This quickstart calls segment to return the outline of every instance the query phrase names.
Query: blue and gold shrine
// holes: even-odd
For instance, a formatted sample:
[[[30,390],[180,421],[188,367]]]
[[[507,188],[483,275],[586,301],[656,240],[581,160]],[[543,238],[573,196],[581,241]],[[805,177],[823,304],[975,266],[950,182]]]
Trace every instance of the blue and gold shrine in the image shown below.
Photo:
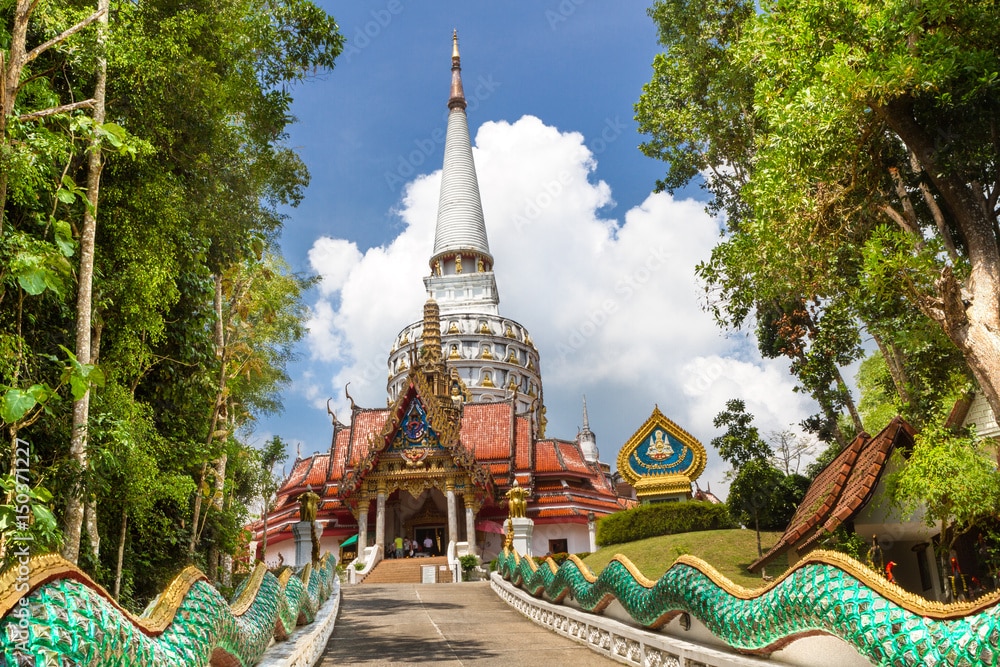
[[[700,442],[661,413],[657,405],[651,415],[623,446],[618,456],[617,467],[623,479],[635,488],[638,500],[644,503],[691,499],[691,483],[700,476],[706,465],[706,450]]]

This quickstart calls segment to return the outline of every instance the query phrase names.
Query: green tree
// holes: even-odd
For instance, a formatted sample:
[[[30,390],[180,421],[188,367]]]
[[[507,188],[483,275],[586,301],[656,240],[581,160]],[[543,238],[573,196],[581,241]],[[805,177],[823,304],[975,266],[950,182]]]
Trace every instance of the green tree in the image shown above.
[[[741,399],[730,399],[726,404],[726,408],[714,418],[713,425],[717,428],[727,427],[724,434],[712,439],[711,444],[718,451],[721,458],[732,466],[736,473],[746,464],[755,460],[764,460],[773,455],[771,448],[760,436],[757,428],[753,424],[754,416],[746,411],[745,402]]]
[[[716,428],[726,427],[726,432],[710,441],[723,459],[733,467],[729,474],[732,480],[726,502],[732,517],[744,525],[753,525],[756,534],[758,557],[763,555],[760,530],[781,530],[787,525],[809,485],[809,479],[794,472],[789,474],[778,469],[772,462],[777,459],[788,469],[802,452],[792,433],[780,432],[774,435],[781,449],[777,458],[771,445],[760,437],[758,430],[753,424],[754,416],[746,411],[745,401],[731,398],[726,404],[726,408],[716,416],[713,422]]]
[[[763,459],[752,459],[739,468],[731,482],[726,502],[731,516],[742,524],[753,526],[756,534],[758,558],[763,555],[760,532],[771,522],[770,510],[773,503],[773,494],[780,484],[782,477],[781,473]]]
[[[281,480],[275,476],[274,468],[278,464],[284,462],[287,458],[287,444],[278,436],[276,435],[266,442],[264,448],[257,452],[257,458],[259,465],[258,478],[256,483],[261,505],[262,536],[261,553],[266,555],[267,543],[268,516]]]
[[[757,428],[753,424],[753,415],[746,411],[745,402],[741,399],[730,399],[726,404],[726,408],[714,418],[713,423],[716,428],[726,427],[726,433],[711,440],[712,446],[716,448],[721,458],[731,464],[732,470],[727,474],[732,478],[727,503],[732,517],[744,524],[752,523],[756,532],[758,555],[763,554],[760,535],[762,519],[766,519],[767,508],[771,503],[771,495],[776,487],[775,481],[781,474],[767,462],[773,453],[770,447],[760,436]]]
[[[222,511],[225,501],[229,442],[238,430],[247,426],[255,415],[276,408],[276,390],[287,381],[284,369],[292,354],[292,347],[303,335],[304,308],[300,295],[309,283],[292,275],[284,261],[277,255],[266,253],[260,259],[252,258],[233,266],[215,279],[214,309],[216,314],[214,333],[214,351],[217,362],[213,398],[210,408],[206,445],[208,451],[217,453],[213,462],[203,461],[197,481],[200,490],[195,497],[189,553],[193,555],[211,511]],[[212,577],[215,572],[214,557],[209,555],[208,573]]]
[[[277,409],[292,342],[302,333],[301,280],[276,260],[281,206],[297,204],[309,175],[285,139],[294,84],[331,67],[343,43],[333,19],[307,0],[111,2],[106,48],[98,48],[93,1],[17,1],[0,8],[0,43],[14,47],[3,52],[4,105],[0,177],[0,384],[4,424],[11,439],[20,434],[32,441],[32,473],[45,478],[57,511],[77,496],[93,507],[81,532],[93,540],[100,533],[117,536],[116,547],[97,554],[81,552],[81,565],[136,609],[184,563],[191,534],[205,523],[192,523],[192,502],[203,463],[216,473],[198,491],[208,491],[211,532],[192,557],[209,566],[236,550],[249,503],[255,499],[252,453],[237,438],[260,414]],[[233,345],[218,358],[214,325],[221,319],[213,306],[217,276],[227,305]],[[76,307],[73,296],[84,290],[82,238],[94,230],[91,306]],[[99,55],[106,54],[107,122],[95,123],[88,112],[95,103]],[[89,412],[74,428],[69,399],[91,390]],[[84,184],[93,160],[100,168],[100,209]],[[254,299],[228,299],[228,290],[253,276]],[[74,463],[65,444],[80,437],[87,464]],[[211,420],[225,373],[224,419]],[[130,154],[109,150],[128,128]],[[76,315],[92,314],[82,335],[76,332]],[[71,352],[78,344],[91,351],[90,363]]]
[[[1000,66],[1000,8],[986,1],[956,4],[944,1],[874,3],[846,0],[833,8],[816,0],[765,5],[756,13],[750,3],[691,3],[669,0],[653,6],[669,62],[679,63],[673,77],[660,63],[636,110],[643,130],[654,135],[647,150],[671,159],[671,151],[698,156],[717,209],[725,211],[730,234],[700,271],[727,320],[736,322],[773,297],[801,296],[826,302],[850,295],[852,312],[872,330],[875,322],[862,304],[904,296],[956,346],[994,411],[1000,413],[1000,334],[1000,249],[997,238],[997,202],[1000,197],[995,148]],[[698,88],[694,72],[717,70],[724,73]],[[735,179],[727,190],[714,173],[723,172]],[[897,342],[892,336],[880,342],[888,349]],[[697,100],[678,117],[687,98]],[[698,105],[715,100],[726,101],[713,107]]]
[[[994,524],[1000,514],[1000,475],[983,439],[973,434],[966,435],[955,433],[938,423],[928,425],[916,436],[913,450],[904,462],[902,453],[897,450],[893,456],[898,469],[887,481],[888,494],[891,500],[904,516],[910,515],[919,508],[924,508],[924,518],[928,525],[940,527],[944,553],[950,551],[959,537],[978,524]]]

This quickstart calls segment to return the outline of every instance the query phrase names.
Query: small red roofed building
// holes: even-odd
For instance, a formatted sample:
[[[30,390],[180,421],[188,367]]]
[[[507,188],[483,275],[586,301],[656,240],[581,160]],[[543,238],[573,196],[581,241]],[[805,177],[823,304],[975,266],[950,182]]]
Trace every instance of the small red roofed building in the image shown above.
[[[893,580],[905,589],[928,599],[947,601],[954,599],[949,589],[954,588],[958,597],[970,597],[984,574],[977,556],[974,536],[968,535],[960,539],[948,563],[942,562],[938,547],[941,529],[939,525],[928,525],[921,509],[903,518],[893,509],[886,495],[885,479],[898,465],[892,455],[897,449],[905,456],[913,448],[915,431],[904,419],[896,417],[874,437],[863,432],[852,441],[816,476],[780,539],[769,551],[749,566],[750,571],[760,572],[785,555],[790,567],[815,549],[822,548],[835,531],[842,528],[861,537],[868,544],[861,556],[873,569],[884,574],[890,561]],[[968,426],[975,417],[984,424],[982,434],[994,437],[1000,433],[989,409],[969,398],[958,401],[947,422],[956,426]]]
[[[583,400],[583,428],[573,441],[546,437],[539,354],[525,326],[499,314],[499,300],[471,148],[456,35],[453,41],[452,72],[444,162],[434,246],[425,283],[429,298],[422,318],[400,330],[389,353],[388,408],[362,408],[351,401],[350,423],[344,424],[335,417],[330,451],[297,460],[279,490],[267,523],[267,554],[257,554],[269,564],[295,563],[292,526],[300,520],[297,498],[309,488],[320,495],[316,521],[322,528],[321,551],[334,551],[344,543],[343,557],[348,558],[373,545],[389,546],[398,535],[418,543],[420,553],[474,552],[489,560],[501,550],[508,509],[504,496],[515,481],[527,491],[527,517],[534,521],[532,552],[536,554],[595,551],[595,526],[598,518],[635,504],[617,494],[607,464],[602,464]],[[260,521],[251,526],[256,543],[261,543],[264,527]]]

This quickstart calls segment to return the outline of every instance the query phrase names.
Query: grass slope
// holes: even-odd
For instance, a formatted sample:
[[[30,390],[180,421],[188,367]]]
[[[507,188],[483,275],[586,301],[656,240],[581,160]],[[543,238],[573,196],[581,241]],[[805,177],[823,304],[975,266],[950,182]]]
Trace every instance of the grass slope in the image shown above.
[[[582,560],[595,573],[600,572],[617,553],[627,556],[647,578],[656,580],[671,566],[678,556],[685,554],[696,556],[707,562],[732,581],[748,588],[756,588],[764,584],[760,576],[748,572],[746,567],[757,558],[756,535],[753,530],[732,529],[694,532],[662,536],[602,548]],[[762,547],[765,552],[782,537],[780,532],[761,532]],[[787,569],[787,557],[781,556],[768,566],[768,575],[775,576]]]

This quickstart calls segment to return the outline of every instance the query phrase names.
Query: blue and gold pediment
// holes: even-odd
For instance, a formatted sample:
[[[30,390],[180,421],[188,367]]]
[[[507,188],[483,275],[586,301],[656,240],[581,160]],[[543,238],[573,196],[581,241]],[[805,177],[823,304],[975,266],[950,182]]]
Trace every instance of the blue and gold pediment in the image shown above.
[[[706,450],[700,442],[665,416],[655,407],[653,413],[625,444],[620,451],[617,463],[619,472],[625,480],[636,488],[639,497],[669,494],[689,493],[691,484],[704,470],[706,463]]]
[[[391,442],[390,451],[396,451],[416,448],[431,449],[442,449],[438,435],[433,429],[429,423],[426,411],[420,400],[415,397],[406,409],[398,429]]]

